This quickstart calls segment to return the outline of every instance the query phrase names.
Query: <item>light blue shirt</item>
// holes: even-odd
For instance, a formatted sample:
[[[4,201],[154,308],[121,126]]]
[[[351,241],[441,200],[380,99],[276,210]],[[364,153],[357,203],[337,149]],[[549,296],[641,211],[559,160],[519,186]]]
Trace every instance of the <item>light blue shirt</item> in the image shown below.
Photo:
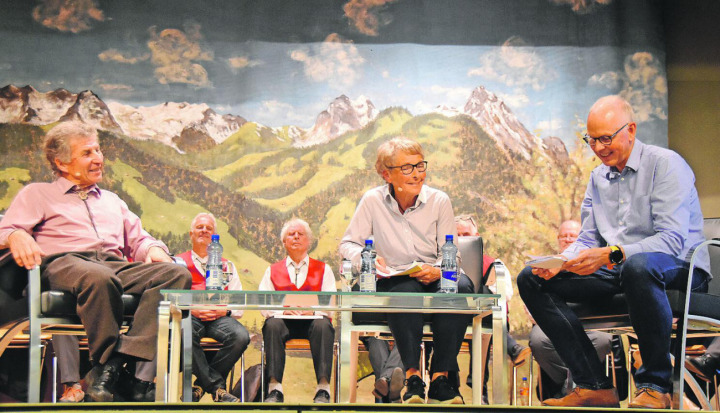
[[[667,254],[688,262],[697,245],[706,240],[703,234],[703,218],[695,185],[694,172],[681,156],[671,150],[644,144],[636,139],[628,161],[622,172],[602,164],[592,171],[581,210],[582,228],[577,240],[562,253],[569,259],[574,259],[582,250],[610,245],[619,245],[623,247],[626,257],[645,252],[658,252]],[[698,267],[710,272],[709,256],[704,249],[696,261]]]

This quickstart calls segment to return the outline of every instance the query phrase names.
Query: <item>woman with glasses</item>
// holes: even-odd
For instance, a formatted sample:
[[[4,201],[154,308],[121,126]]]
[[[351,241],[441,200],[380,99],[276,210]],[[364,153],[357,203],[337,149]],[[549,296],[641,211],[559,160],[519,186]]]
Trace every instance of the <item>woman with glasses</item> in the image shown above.
[[[372,237],[376,248],[378,272],[386,272],[390,269],[403,270],[415,262],[422,263],[422,270],[407,276],[380,278],[377,284],[377,291],[428,293],[439,292],[441,273],[440,267],[441,257],[440,249],[449,233],[457,239],[453,210],[449,197],[444,192],[424,185],[428,164],[419,143],[404,137],[397,137],[382,144],[377,150],[376,171],[384,179],[385,184],[367,191],[362,198],[340,244],[340,252],[344,258],[351,260],[355,269],[359,269],[364,241]],[[457,382],[451,383],[447,377],[449,371],[459,371],[457,357],[469,319],[467,315],[445,314],[434,314],[432,321],[434,348],[432,363],[433,371],[428,396],[428,403],[464,403],[457,389]],[[420,346],[422,338],[423,314],[387,314],[387,318],[406,371],[406,389],[402,399],[406,403],[425,403],[425,386],[419,370]],[[458,275],[458,293],[473,293],[472,282],[463,274]]]

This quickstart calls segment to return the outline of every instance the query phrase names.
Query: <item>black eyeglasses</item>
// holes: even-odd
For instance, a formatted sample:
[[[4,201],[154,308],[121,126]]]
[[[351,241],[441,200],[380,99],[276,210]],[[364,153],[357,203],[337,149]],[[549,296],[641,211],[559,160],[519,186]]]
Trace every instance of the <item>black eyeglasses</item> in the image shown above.
[[[428,162],[426,161],[422,161],[415,164],[406,164],[399,166],[386,166],[387,169],[399,168],[404,175],[410,175],[416,168],[418,172],[422,172],[426,171]]]
[[[595,146],[598,141],[605,146],[610,145],[613,139],[620,131],[626,127],[630,123],[627,123],[624,125],[614,133],[609,136],[602,136],[595,138],[591,137],[587,134],[584,135],[583,139],[587,144],[591,146]]]

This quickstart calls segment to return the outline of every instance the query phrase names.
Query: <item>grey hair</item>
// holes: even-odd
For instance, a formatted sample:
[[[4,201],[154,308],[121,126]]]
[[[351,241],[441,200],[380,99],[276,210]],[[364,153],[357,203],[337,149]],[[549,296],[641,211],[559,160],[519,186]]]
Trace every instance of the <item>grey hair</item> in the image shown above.
[[[601,106],[611,102],[617,102],[619,105],[621,110],[627,117],[629,122],[635,122],[635,116],[634,111],[631,104],[624,98],[619,95],[609,95],[599,98],[592,106],[589,112],[592,112]]]
[[[55,162],[55,158],[64,163],[70,163],[72,154],[71,141],[80,138],[98,138],[97,130],[89,125],[78,121],[70,121],[58,124],[54,127],[46,134],[43,147],[45,156],[54,174],[58,176],[62,175]]]
[[[191,222],[190,228],[191,232],[193,230],[198,219],[202,217],[206,217],[210,218],[215,228],[217,227],[216,223],[216,219],[212,213],[202,212],[196,215]]]
[[[302,225],[305,230],[306,234],[312,243],[313,238],[313,234],[311,229],[309,225],[305,220],[298,218],[293,218],[284,224],[281,230],[281,240],[284,240],[291,226],[297,224]]]
[[[404,136],[398,136],[380,145],[377,150],[377,157],[375,167],[378,174],[382,176],[384,171],[386,171],[388,166],[394,166],[390,165],[394,157],[397,152],[403,152],[409,155],[421,155],[424,159],[424,155],[422,147],[419,143]]]

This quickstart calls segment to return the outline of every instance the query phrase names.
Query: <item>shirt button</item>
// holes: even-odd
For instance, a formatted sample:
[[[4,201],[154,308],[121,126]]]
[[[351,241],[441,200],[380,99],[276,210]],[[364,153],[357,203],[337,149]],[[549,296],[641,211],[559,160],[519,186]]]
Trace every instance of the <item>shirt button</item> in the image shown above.
[[[619,225],[623,226],[621,225],[624,225],[624,223],[625,222],[621,221],[620,220]]]
[[[624,203],[624,200],[621,199],[619,202],[620,202],[620,204]]]
[[[624,181],[624,177],[620,179],[622,180],[620,181]]]

